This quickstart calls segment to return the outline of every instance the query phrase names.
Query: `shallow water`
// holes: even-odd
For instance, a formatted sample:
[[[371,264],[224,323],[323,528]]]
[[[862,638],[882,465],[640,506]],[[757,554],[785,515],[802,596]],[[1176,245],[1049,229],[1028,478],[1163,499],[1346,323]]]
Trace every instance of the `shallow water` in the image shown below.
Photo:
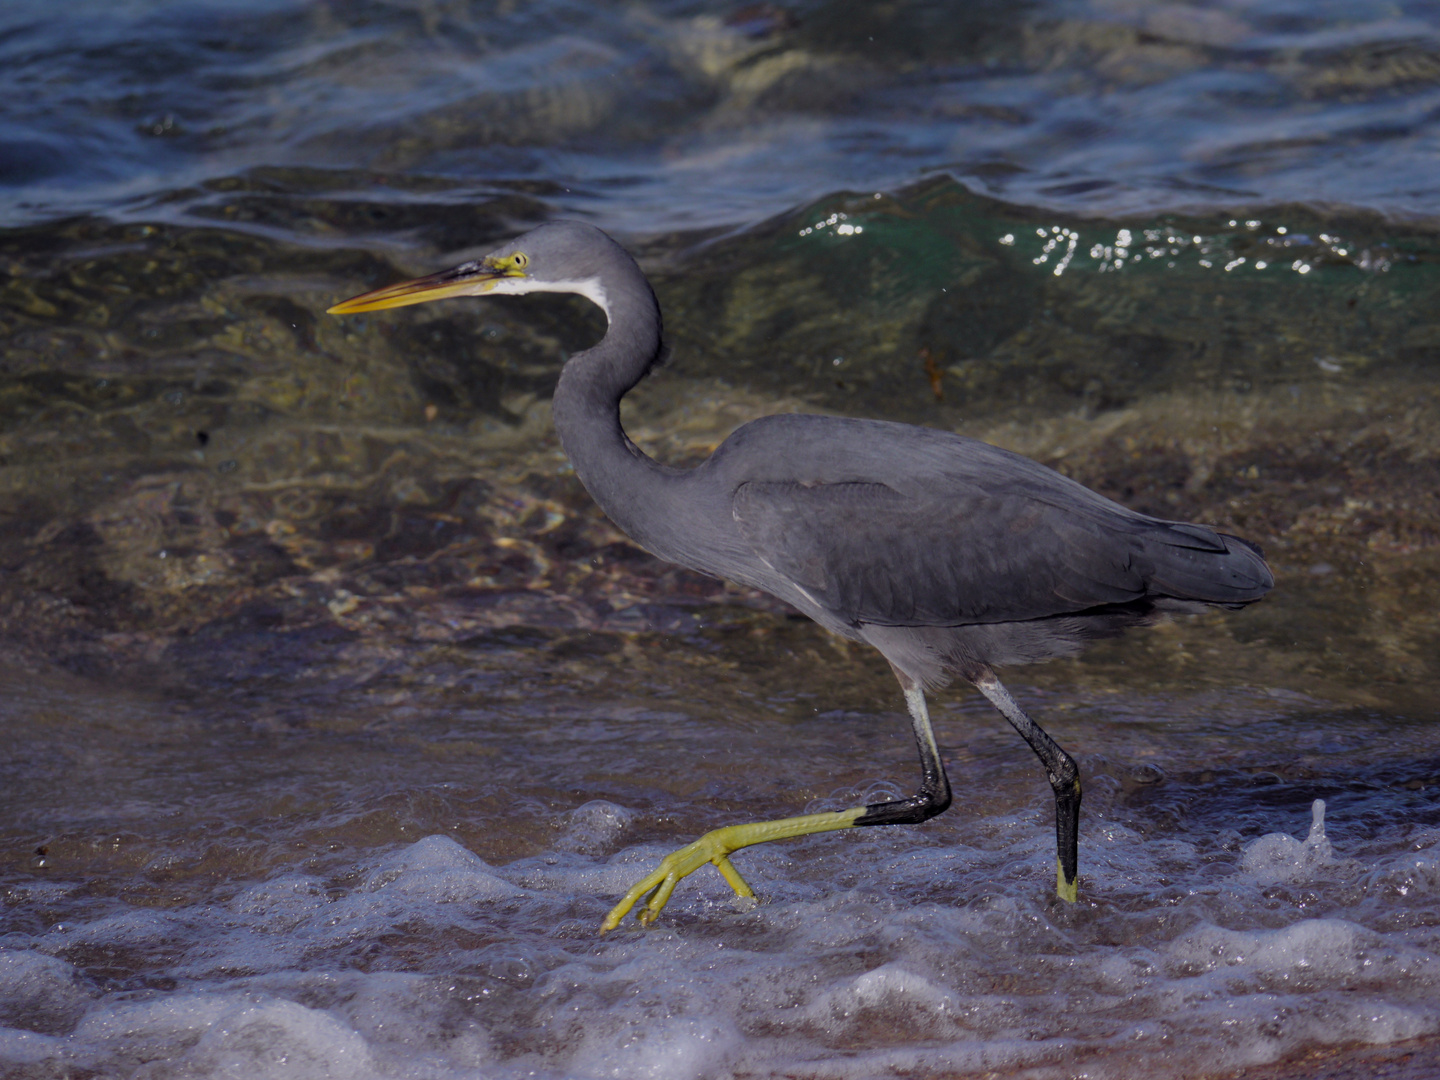
[[[340,695],[295,728],[214,719],[229,709],[56,679],[8,679],[6,717],[12,835],[43,838],[43,852],[7,872],[3,1051],[16,1075],[133,1071],[138,1075],[630,1076],[938,1074],[1031,1067],[1036,1075],[1189,1075],[1268,1060],[1319,1044],[1384,1043],[1434,1032],[1440,907],[1434,723],[1327,705],[1290,692],[1235,689],[1156,693],[1119,679],[1097,693],[1025,688],[1020,695],[1079,756],[1087,779],[1081,904],[1055,901],[1047,787],[1013,736],[971,696],[936,710],[959,799],[953,811],[922,829],[873,830],[751,850],[738,859],[764,901],[746,910],[713,875],[690,878],[655,927],[597,937],[595,927],[618,893],[677,840],[723,822],[852,803],[861,794],[904,789],[913,768],[903,717],[855,698],[884,692],[884,675],[866,655],[828,657],[835,674],[858,671],[838,709],[817,707],[816,652],[837,650],[809,627],[784,620],[720,633],[768,631],[769,682],[747,687],[703,620],[688,633],[585,641],[586,650],[504,634],[467,647],[477,664],[413,664],[432,690]],[[1326,848],[1302,850],[1314,798],[1324,798]]]
[[[0,1072],[8,1077],[1213,1076],[1271,1061],[1308,1076],[1315,1053],[1411,1047],[1422,1076],[1440,1035],[1440,617],[1440,427],[1434,5],[1019,5],[809,4],[790,7],[255,3],[74,5],[64,20],[23,2],[0,14],[0,627]],[[716,826],[910,791],[915,755],[894,680],[878,655],[831,638],[766,598],[656,563],[609,526],[573,478],[548,423],[557,366],[602,330],[581,300],[474,301],[340,320],[319,314],[338,297],[450,263],[539,219],[581,212],[622,234],[657,282],[675,360],[626,399],[628,429],[659,457],[695,462],[746,418],[795,409],[882,416],[956,429],[1026,452],[1142,511],[1214,524],[1263,543],[1279,582],[1263,605],[1168,623],[1065,662],[1004,673],[1017,698],[1079,759],[1085,779],[1079,905],[1054,900],[1049,790],[1030,752],[974,693],[940,693],[933,709],[957,804],[925,827],[863,830],[748,850],[736,859],[763,902],[742,905],[708,869],[685,881],[655,927],[595,934],[612,902],[665,852]]]

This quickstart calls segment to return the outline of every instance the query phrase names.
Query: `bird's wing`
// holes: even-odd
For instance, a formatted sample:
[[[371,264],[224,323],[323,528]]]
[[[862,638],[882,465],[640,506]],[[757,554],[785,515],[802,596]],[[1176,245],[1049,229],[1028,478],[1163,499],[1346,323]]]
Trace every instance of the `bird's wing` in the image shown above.
[[[1227,555],[1226,541],[1202,526],[1174,525],[1132,514],[1095,496],[1076,506],[1052,492],[1011,484],[1001,489],[951,476],[935,479],[924,491],[901,491],[882,483],[858,481],[837,483],[749,482],[738,486],[733,499],[733,517],[757,556],[835,615],[848,622],[890,625],[953,625],[1034,619],[1136,600],[1154,592],[1146,587],[1161,561],[1181,574],[1186,563]]]

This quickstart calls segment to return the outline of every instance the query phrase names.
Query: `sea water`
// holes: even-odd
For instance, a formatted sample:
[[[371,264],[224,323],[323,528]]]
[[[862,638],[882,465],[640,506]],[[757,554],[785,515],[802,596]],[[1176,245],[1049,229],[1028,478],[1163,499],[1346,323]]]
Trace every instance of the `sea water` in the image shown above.
[[[1040,3],[1035,5],[274,3],[6,5],[0,37],[0,1072],[7,1076],[298,1077],[1204,1076],[1345,1049],[1434,1048],[1440,932],[1440,627],[1433,616],[1440,546],[1434,5]],[[619,233],[658,284],[674,360],[625,402],[628,430],[657,457],[692,464],[747,418],[798,409],[909,420],[960,431],[1027,453],[1144,512],[1206,522],[1264,544],[1278,588],[1250,610],[1186,618],[1095,647],[1084,659],[1001,673],[1021,704],[1078,758],[1084,782],[1079,903],[1055,899],[1053,801],[1037,761],[979,695],[952,687],[931,701],[956,805],[925,826],[833,833],[736,855],[759,900],[740,902],[708,866],[682,883],[654,926],[597,933],[607,910],[667,852],[718,826],[909,795],[919,778],[897,685],[878,655],[829,636],[761,596],[657,564],[603,521],[560,453],[547,410],[558,365],[601,333],[603,318],[576,299],[459,302],[340,321],[320,314],[344,295],[451,264],[542,219],[580,214]]]
[[[1086,782],[1080,903],[1056,900],[1049,788],[1028,752],[973,693],[935,710],[956,793],[956,809],[922,828],[873,829],[751,849],[735,857],[760,899],[742,903],[708,867],[685,880],[654,926],[597,933],[608,907],[668,849],[715,825],[903,793],[913,778],[903,716],[892,710],[824,712],[771,697],[734,711],[705,692],[703,672],[666,671],[663,703],[623,702],[584,690],[594,671],[574,671],[580,684],[525,692],[506,705],[454,687],[431,703],[339,704],[333,716],[296,731],[212,720],[196,708],[49,679],[9,680],[6,719],[11,829],[44,842],[7,876],[0,960],[1,1053],[15,1076],[78,1072],[154,1076],[868,1076],[995,1071],[1041,1076],[1191,1076],[1279,1059],[1304,1048],[1388,1043],[1433,1034],[1440,1023],[1440,837],[1430,775],[1396,750],[1394,722],[1300,697],[1243,691],[1064,693],[1031,688],[1019,698],[1078,754]],[[675,648],[665,668],[703,667],[694,643]],[[791,657],[779,665],[797,679],[810,665]],[[534,677],[517,654],[510,678]]]

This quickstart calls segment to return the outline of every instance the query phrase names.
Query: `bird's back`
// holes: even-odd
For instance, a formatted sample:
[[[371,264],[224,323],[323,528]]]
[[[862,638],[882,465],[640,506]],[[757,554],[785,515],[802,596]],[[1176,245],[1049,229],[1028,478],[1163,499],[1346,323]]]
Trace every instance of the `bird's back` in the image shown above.
[[[870,641],[909,628],[938,641],[949,627],[971,643],[964,651],[984,663],[1024,662],[1072,652],[1085,640],[1152,618],[1154,611],[1210,604],[1242,606],[1263,596],[1274,583],[1258,547],[1202,526],[1156,519],[1130,510],[1027,458],[950,432],[876,421],[794,415],[763,418],[736,431],[705,469],[729,495],[732,518],[755,563],[747,579],[793,601],[824,624]],[[1003,631],[1002,624],[1031,624]]]

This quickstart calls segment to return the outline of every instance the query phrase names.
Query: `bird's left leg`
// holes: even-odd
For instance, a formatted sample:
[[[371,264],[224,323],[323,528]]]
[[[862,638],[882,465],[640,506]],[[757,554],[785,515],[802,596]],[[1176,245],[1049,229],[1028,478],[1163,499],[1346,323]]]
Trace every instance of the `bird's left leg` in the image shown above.
[[[810,814],[786,819],[729,826],[709,832],[691,844],[665,857],[657,869],[629,890],[601,924],[602,933],[616,928],[627,913],[643,898],[648,898],[636,916],[643,925],[651,924],[665,905],[680,880],[708,863],[713,864],[740,897],[754,897],[754,893],[728,859],[734,851],[760,843],[859,826],[920,823],[944,811],[951,803],[951,791],[933,734],[922,689],[897,671],[902,683],[921,761],[922,783],[919,793],[907,799],[868,804],[841,811]]]
[[[1071,756],[1065,751],[1037,724],[1024,713],[992,671],[987,669],[973,680],[974,684],[1006,718],[1026,741],[1042,762],[1055,795],[1057,846],[1057,895],[1070,903],[1078,900],[1078,826],[1081,797],[1081,787],[1078,767]]]

